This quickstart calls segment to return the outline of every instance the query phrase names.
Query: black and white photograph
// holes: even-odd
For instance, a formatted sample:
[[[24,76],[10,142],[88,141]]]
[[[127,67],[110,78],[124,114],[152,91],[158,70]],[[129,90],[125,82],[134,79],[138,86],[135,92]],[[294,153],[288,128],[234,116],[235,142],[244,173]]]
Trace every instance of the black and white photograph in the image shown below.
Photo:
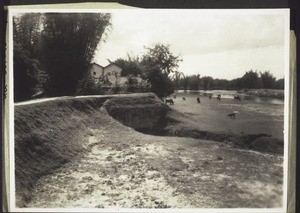
[[[29,211],[52,211],[56,209],[62,211],[150,211],[231,212],[282,212],[286,209],[287,195],[288,104],[289,80],[289,9],[204,10],[198,9],[169,10],[165,9],[49,10],[31,10],[11,9],[9,13],[9,53],[10,99],[12,103],[10,148],[11,154],[11,204],[14,210]]]

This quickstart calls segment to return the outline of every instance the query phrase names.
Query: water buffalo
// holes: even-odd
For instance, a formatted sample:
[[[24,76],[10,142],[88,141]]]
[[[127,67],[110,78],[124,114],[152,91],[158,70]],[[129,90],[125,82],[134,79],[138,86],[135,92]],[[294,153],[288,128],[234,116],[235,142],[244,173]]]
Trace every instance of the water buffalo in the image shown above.
[[[234,101],[241,101],[241,100],[240,96],[236,95],[234,97]]]
[[[228,117],[232,118],[236,118],[235,114],[236,116],[236,113],[230,113],[229,112]]]
[[[172,98],[166,98],[165,101],[166,104],[170,103],[168,104],[173,105],[174,105],[174,102]]]

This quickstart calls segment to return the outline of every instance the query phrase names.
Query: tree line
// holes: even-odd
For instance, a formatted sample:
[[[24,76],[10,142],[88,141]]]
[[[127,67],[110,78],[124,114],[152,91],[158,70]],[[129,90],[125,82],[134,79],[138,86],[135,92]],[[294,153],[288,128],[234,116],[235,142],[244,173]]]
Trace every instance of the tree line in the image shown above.
[[[178,63],[182,60],[180,56],[176,56],[171,53],[169,45],[158,44],[152,48],[145,48],[149,51],[140,57],[139,56],[133,57],[127,54],[127,59],[119,58],[113,62],[123,68],[122,75],[125,76],[140,76],[143,78],[148,80],[151,84],[151,91],[155,93],[160,97],[163,97],[173,93],[176,90],[221,90],[230,90],[253,89],[284,89],[284,79],[276,79],[269,71],[259,72],[251,70],[246,72],[242,77],[231,80],[214,78],[207,76],[200,77],[200,74],[192,75],[186,75],[178,70]]]
[[[183,74],[173,80],[175,85],[176,89],[189,90],[197,90],[201,89],[206,90],[230,90],[253,89],[284,89],[284,79],[282,78],[277,80],[269,71],[259,72],[251,70],[246,72],[242,77],[231,80],[213,78],[209,76],[205,76],[201,77],[200,74],[184,76]]]

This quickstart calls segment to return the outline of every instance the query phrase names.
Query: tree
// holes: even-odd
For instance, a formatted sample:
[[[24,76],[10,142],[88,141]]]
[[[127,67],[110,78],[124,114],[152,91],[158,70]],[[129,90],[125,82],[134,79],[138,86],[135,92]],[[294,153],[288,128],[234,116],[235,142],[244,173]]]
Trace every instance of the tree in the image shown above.
[[[214,81],[212,77],[208,76],[205,76],[201,78],[201,79],[203,83],[203,89],[205,90],[210,89],[213,85],[213,81]]]
[[[166,96],[174,92],[174,86],[169,76],[173,72],[177,71],[179,61],[182,61],[180,57],[174,55],[170,50],[170,46],[162,44],[157,44],[151,48],[146,48],[147,52],[143,55],[141,63],[143,69],[145,73],[145,77],[146,77],[151,86],[151,91],[158,95],[160,97]]]
[[[245,88],[249,89],[256,88],[257,84],[259,78],[257,72],[255,72],[251,70],[247,72],[246,72],[242,78],[241,77],[242,82],[242,86]]]
[[[279,89],[283,90],[284,88],[284,79],[282,78],[283,79],[278,79],[275,84],[275,88],[278,89]]]
[[[185,77],[183,72],[181,72],[177,70],[176,71],[175,69],[174,74],[172,77],[173,80],[176,88],[179,88],[180,86],[180,79]]]
[[[260,76],[262,83],[262,87],[265,88],[269,89],[274,88],[275,88],[276,82],[276,78],[268,71],[263,72],[265,73],[260,72]]]
[[[189,89],[194,90],[198,90],[200,86],[200,74],[196,74],[198,75],[194,75],[190,76],[189,83]]]
[[[190,82],[190,76],[184,76],[180,81],[180,85],[182,86],[184,90],[187,90],[188,86]]]
[[[43,32],[42,37],[43,51],[41,57],[44,66],[49,75],[49,79],[48,86],[45,91],[48,96],[74,95],[79,86],[85,85],[84,81],[88,80],[89,67],[90,63],[93,58],[95,50],[106,30],[110,25],[110,14],[98,13],[45,13],[43,20]]]
[[[41,28],[40,26],[41,14],[28,13],[18,17],[14,17],[13,22],[13,34],[14,42],[13,54],[14,84],[14,97],[15,101],[20,101],[25,100],[30,98],[37,92],[37,88],[39,84],[39,79],[42,73],[41,67],[38,59],[38,49],[40,45],[40,38]]]
[[[157,44],[152,48],[145,47],[148,51],[143,57],[143,63],[148,65],[146,66],[152,66],[152,68],[158,70],[168,76],[171,72],[172,73],[177,70],[179,62],[183,61],[182,60],[179,56],[174,56],[172,52],[170,50],[170,45],[158,44]]]
[[[128,59],[125,59],[119,58],[112,62],[114,63],[120,67],[122,68],[121,76],[127,76],[131,75],[133,76],[137,76],[142,74],[142,71],[140,65],[140,61],[139,57],[131,57],[128,53],[127,55]]]

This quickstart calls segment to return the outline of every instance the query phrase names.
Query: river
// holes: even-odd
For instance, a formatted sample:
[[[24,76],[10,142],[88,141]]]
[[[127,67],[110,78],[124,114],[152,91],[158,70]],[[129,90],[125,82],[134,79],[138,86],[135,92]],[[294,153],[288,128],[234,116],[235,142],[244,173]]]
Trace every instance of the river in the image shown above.
[[[204,104],[206,97],[207,99],[208,94],[213,94],[212,99],[216,99],[217,95],[221,95],[222,102],[220,102],[223,106],[228,105],[228,107],[237,106],[247,111],[252,112],[256,112],[278,118],[283,121],[284,113],[284,100],[282,99],[271,97],[260,97],[256,95],[250,95],[243,93],[239,93],[234,90],[206,90],[208,91],[200,90],[177,90],[176,93],[179,98],[183,97],[196,99],[196,97],[201,97],[201,103]],[[241,98],[241,102],[237,101],[233,101],[235,95],[239,95]]]
[[[284,105],[284,99],[277,98],[271,97],[261,97],[253,95],[243,94],[245,93],[239,93],[235,90],[177,90],[176,93],[185,94],[193,94],[203,96],[207,96],[208,94],[212,94],[214,98],[215,97],[220,94],[222,98],[231,99],[233,99],[235,95],[238,95],[243,98],[242,99],[253,102],[260,103],[271,104]]]

